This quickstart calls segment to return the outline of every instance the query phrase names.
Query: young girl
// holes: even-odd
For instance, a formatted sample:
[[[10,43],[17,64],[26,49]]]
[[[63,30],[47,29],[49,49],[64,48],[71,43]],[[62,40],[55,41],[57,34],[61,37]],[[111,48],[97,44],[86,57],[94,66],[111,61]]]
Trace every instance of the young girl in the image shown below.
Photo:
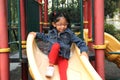
[[[51,29],[48,34],[48,35],[43,34],[45,33],[38,33],[40,32],[35,33],[37,39],[40,39],[44,41],[49,41],[50,43],[50,47],[48,56],[49,60],[49,65],[47,69],[46,76],[48,77],[52,77],[54,73],[54,65],[57,64],[59,69],[60,79],[61,80],[67,80],[67,73],[66,75],[68,65],[68,61],[70,57],[70,48],[72,44],[72,43],[76,43],[76,44],[80,49],[81,53],[87,57],[88,57],[86,53],[88,50],[88,49],[84,41],[83,41],[73,33],[70,29],[70,22],[66,14],[61,12],[55,12],[51,14],[51,18],[50,18],[52,26],[51,25]]]

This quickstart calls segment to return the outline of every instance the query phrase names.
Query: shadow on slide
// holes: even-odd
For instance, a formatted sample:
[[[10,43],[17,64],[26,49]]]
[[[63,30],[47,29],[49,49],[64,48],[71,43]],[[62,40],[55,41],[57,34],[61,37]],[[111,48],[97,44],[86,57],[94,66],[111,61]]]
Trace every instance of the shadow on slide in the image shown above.
[[[27,39],[27,48],[26,46],[27,52],[27,56],[29,64],[29,70],[31,75],[34,80],[60,80],[59,75],[57,64],[55,67],[55,71],[54,76],[50,79],[45,77],[46,68],[48,65],[48,60],[49,62],[47,55],[44,54],[38,47],[35,41],[35,36],[33,34],[29,33]],[[85,57],[86,56],[80,55],[80,51],[76,45],[74,43],[71,48],[71,57],[69,61],[67,72],[67,74],[68,80],[102,80],[102,79],[94,69],[90,63],[89,64],[89,60]]]

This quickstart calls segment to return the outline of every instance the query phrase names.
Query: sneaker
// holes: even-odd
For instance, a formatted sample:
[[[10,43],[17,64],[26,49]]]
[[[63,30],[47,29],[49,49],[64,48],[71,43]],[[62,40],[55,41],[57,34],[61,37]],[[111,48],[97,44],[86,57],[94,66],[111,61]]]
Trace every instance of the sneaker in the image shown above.
[[[52,77],[54,73],[54,67],[52,66],[48,66],[50,67],[47,67],[46,77]]]

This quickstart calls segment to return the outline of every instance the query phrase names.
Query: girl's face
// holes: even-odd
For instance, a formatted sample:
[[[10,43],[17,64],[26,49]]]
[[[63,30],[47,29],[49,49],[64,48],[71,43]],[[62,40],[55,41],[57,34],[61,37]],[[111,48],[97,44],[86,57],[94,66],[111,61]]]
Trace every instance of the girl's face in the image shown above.
[[[60,17],[59,19],[60,20],[55,23],[54,21],[52,24],[57,30],[58,32],[62,32],[66,30],[67,28],[68,23],[64,17]]]

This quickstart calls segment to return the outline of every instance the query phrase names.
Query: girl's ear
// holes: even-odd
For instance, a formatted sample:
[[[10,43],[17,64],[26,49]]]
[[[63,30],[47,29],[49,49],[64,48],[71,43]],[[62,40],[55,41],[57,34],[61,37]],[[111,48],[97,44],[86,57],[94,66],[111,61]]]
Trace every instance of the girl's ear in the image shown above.
[[[56,26],[54,22],[53,21],[52,24],[55,28]]]

